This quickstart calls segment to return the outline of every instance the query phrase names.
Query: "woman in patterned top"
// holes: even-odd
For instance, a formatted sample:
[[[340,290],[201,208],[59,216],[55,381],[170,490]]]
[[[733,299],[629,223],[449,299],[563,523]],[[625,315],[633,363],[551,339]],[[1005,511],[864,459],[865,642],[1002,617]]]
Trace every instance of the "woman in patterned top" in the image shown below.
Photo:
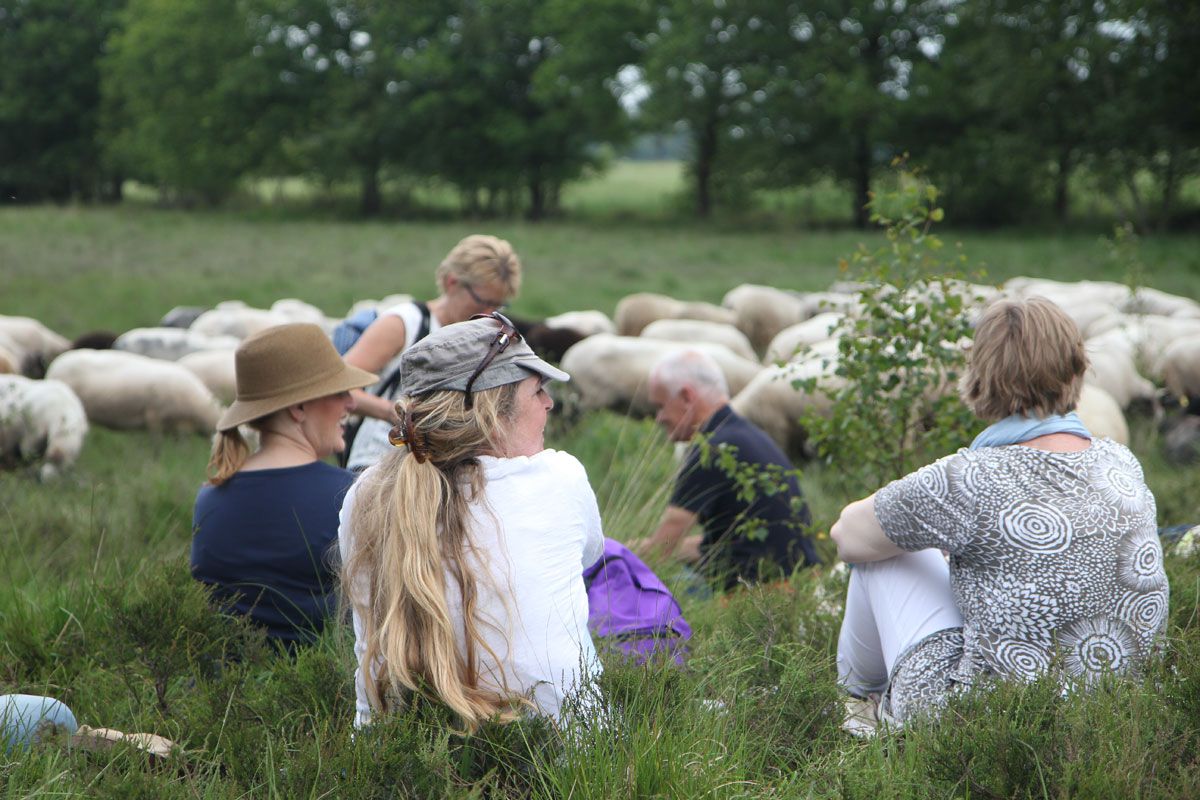
[[[960,391],[978,417],[993,422],[970,447],[923,468],[846,507],[831,532],[843,560],[853,564],[838,650],[839,681],[854,695],[881,693],[880,714],[895,725],[943,704],[947,696],[989,675],[1026,681],[1050,669],[1085,685],[1103,673],[1136,674],[1156,647],[1166,625],[1169,591],[1156,529],[1156,506],[1136,458],[1127,448],[1108,439],[1092,439],[1074,412],[1088,360],[1075,322],[1049,300],[1038,298],[997,301],[981,317]]]

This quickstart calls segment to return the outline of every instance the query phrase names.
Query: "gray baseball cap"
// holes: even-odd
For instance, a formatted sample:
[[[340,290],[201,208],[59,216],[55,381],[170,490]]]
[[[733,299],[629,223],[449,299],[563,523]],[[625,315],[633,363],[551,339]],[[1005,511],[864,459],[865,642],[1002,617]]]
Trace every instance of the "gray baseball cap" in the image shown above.
[[[442,390],[466,391],[468,382],[485,359],[503,332],[503,325],[498,317],[489,316],[445,326],[430,334],[403,353],[401,360],[401,394],[415,396]],[[475,392],[518,382],[534,374],[553,380],[569,381],[570,375],[539,358],[522,338],[512,337],[505,348],[498,352],[475,379],[470,391]]]

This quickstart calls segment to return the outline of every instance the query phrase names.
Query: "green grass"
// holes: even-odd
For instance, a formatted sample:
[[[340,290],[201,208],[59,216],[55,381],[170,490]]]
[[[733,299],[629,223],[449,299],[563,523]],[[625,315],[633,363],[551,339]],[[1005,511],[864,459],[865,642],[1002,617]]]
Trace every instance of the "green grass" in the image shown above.
[[[23,472],[0,474],[0,689],[59,695],[86,724],[156,732],[179,742],[183,751],[175,763],[154,766],[136,751],[70,752],[53,745],[21,757],[0,756],[0,797],[1189,797],[1200,795],[1200,560],[1168,560],[1172,584],[1171,638],[1166,657],[1140,682],[1119,682],[1067,703],[1055,687],[1004,688],[954,705],[948,724],[863,743],[841,733],[833,665],[841,579],[824,569],[797,574],[788,582],[702,600],[681,596],[696,635],[688,668],[635,668],[610,662],[603,688],[615,715],[608,727],[555,742],[536,723],[488,730],[470,741],[453,736],[435,708],[415,707],[366,735],[351,738],[351,638],[342,627],[296,659],[273,659],[256,632],[210,611],[186,564],[193,502],[209,444],[202,438],[91,430],[80,463],[60,482],[42,485]],[[743,281],[817,290],[838,277],[836,262],[865,237],[851,231],[740,230],[735,224],[675,225],[666,223],[670,195],[651,191],[671,178],[630,169],[615,187],[581,187],[566,203],[597,211],[592,222],[345,222],[316,213],[293,216],[257,207],[243,212],[178,213],[141,206],[105,209],[6,208],[0,213],[0,313],[33,315],[67,335],[153,323],[174,304],[206,304],[234,297],[263,306],[281,297],[298,296],[339,315],[355,298],[407,291],[432,294],[432,268],[460,236],[478,229],[509,237],[521,252],[528,272],[517,313],[536,315],[583,307],[610,311],[621,296],[634,290],[719,302],[724,292]],[[580,456],[597,491],[607,532],[623,540],[649,532],[667,499],[672,448],[651,423],[604,413],[554,420],[549,443]],[[946,234],[987,267],[992,281],[1021,273],[1072,279],[1125,277],[1094,235]],[[1151,420],[1133,420],[1133,442],[1158,501],[1160,523],[1200,522],[1199,469],[1169,466]],[[1153,238],[1142,242],[1148,284],[1200,296],[1200,236]],[[807,465],[802,480],[817,520],[818,545],[828,555],[831,543],[823,536],[846,497],[839,495],[836,466]],[[633,187],[645,209],[664,208],[663,217],[640,225],[620,222],[621,194]]]

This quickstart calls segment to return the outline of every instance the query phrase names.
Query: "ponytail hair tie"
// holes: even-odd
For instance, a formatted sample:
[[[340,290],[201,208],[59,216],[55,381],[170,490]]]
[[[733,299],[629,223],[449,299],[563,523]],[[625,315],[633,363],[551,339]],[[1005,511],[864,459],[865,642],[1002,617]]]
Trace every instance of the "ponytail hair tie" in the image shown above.
[[[407,447],[418,463],[425,463],[428,459],[428,451],[422,436],[419,440],[415,427],[414,415],[406,411],[400,411],[400,421],[390,429],[388,436],[389,443],[395,447]]]

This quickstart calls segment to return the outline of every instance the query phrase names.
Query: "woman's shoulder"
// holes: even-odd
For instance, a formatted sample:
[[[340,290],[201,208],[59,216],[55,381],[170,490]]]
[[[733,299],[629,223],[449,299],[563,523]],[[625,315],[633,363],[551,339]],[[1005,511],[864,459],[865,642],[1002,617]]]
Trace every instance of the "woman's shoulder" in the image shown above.
[[[587,482],[587,473],[581,462],[571,454],[564,451],[546,449],[532,456],[520,456],[508,458],[485,456],[480,459],[485,475],[489,481],[509,479],[514,480],[536,480],[540,482],[570,483]]]

